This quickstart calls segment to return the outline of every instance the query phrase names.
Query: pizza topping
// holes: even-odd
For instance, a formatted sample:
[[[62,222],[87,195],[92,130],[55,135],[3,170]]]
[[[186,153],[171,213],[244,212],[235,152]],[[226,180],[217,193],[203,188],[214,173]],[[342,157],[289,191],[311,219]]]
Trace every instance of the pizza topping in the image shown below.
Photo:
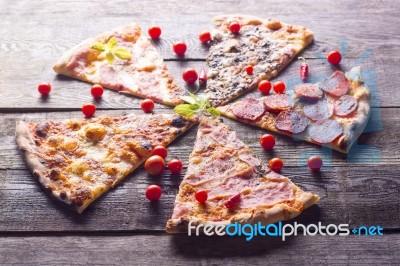
[[[200,85],[202,85],[206,83],[207,81],[207,75],[205,70],[204,69],[203,67],[200,72],[198,80],[199,80]]]
[[[97,123],[91,123],[87,125],[86,126],[84,130],[85,134],[85,136],[95,142],[101,141],[103,139],[107,132],[106,128],[102,125]]]
[[[151,201],[158,201],[162,194],[162,190],[159,186],[155,185],[151,185],[146,189],[146,193],[145,194],[147,198]]]
[[[259,140],[262,147],[267,150],[271,150],[274,147],[275,143],[275,137],[273,135],[269,134],[264,134]]]
[[[205,190],[200,190],[195,193],[195,198],[199,203],[203,204],[207,201],[208,195],[207,191]]]
[[[182,171],[183,165],[181,161],[177,159],[175,159],[171,160],[168,164],[168,168],[171,172],[173,174],[178,174]]]
[[[333,105],[326,100],[321,100],[315,103],[306,104],[304,107],[303,111],[306,116],[311,119],[315,121],[326,119],[331,117],[333,113]]]
[[[326,143],[330,143],[333,141],[343,133],[343,129],[340,123],[335,120],[328,119],[324,119],[316,122],[312,125],[311,126],[309,130],[309,134],[310,138],[316,142],[323,144]]]
[[[211,40],[211,36],[210,32],[206,31],[199,34],[199,39],[201,43],[206,44]]]
[[[240,30],[241,27],[239,23],[235,22],[235,23],[230,24],[229,29],[233,34],[238,34]]]
[[[224,205],[229,209],[233,208],[239,204],[241,199],[241,194],[239,193],[235,195],[227,200]]]
[[[41,95],[45,96],[49,95],[49,94],[51,90],[51,84],[48,82],[43,82],[38,85],[38,90]]]
[[[91,93],[94,98],[96,98],[96,99],[101,97],[104,91],[103,87],[101,85],[97,84],[91,87]]]
[[[249,75],[252,75],[254,70],[253,67],[254,66],[249,65],[247,67],[246,65],[245,71],[246,69],[246,73]]]
[[[173,44],[173,49],[174,53],[178,55],[179,56],[180,56],[184,55],[187,49],[187,45],[182,41],[178,42],[177,42]]]
[[[296,96],[303,100],[312,101],[316,101],[322,98],[323,96],[323,91],[320,89],[318,84],[303,84],[295,87],[294,91],[295,91]]]
[[[280,113],[279,114],[275,121],[275,126],[280,130],[292,133],[293,134],[298,134],[304,131],[308,125],[308,120],[305,116],[300,113],[296,111],[284,111]]]
[[[263,102],[253,98],[248,98],[244,100],[239,102],[232,107],[232,110],[233,114],[239,118],[244,119],[251,121],[255,121],[259,119],[264,113],[265,112],[265,108]]]
[[[356,110],[358,106],[358,102],[357,101],[353,96],[348,95],[344,95],[341,97],[335,103],[334,110],[336,115],[341,117],[345,117],[352,114]]]
[[[319,156],[312,156],[308,159],[307,163],[308,167],[313,171],[319,171],[323,164],[322,158]]]
[[[100,53],[105,52],[105,56],[109,64],[111,64],[114,62],[115,56],[123,60],[127,60],[131,59],[132,55],[129,51],[123,48],[116,46],[118,45],[118,41],[116,37],[112,36],[107,42],[106,44],[100,43],[102,42],[97,42],[92,45],[91,48],[92,49]]]
[[[284,92],[286,88],[286,86],[284,82],[282,81],[278,81],[274,84],[273,88],[276,93],[280,94],[284,93]]]
[[[184,127],[187,123],[187,121],[184,117],[180,116],[177,116],[172,119],[171,125],[174,127],[180,128]]]
[[[308,66],[307,62],[304,57],[298,57],[298,59],[303,61],[303,62],[300,68],[300,76],[302,81],[305,82],[307,80],[309,67]]]
[[[154,155],[152,156],[146,160],[145,164],[145,168],[146,172],[150,174],[150,175],[157,176],[161,174],[164,171],[165,163],[164,159],[160,156],[156,155]]]
[[[149,36],[153,39],[159,39],[159,38],[161,34],[161,28],[158,26],[154,26],[150,28],[149,27],[148,32]]]
[[[328,62],[333,65],[337,65],[341,62],[342,56],[341,58],[341,53],[339,51],[335,50],[336,51],[332,51],[328,54],[327,59]]]
[[[346,94],[350,88],[350,83],[345,76],[346,75],[342,72],[337,70],[332,75],[332,76],[322,81],[320,85],[320,88],[327,93],[332,96],[336,97],[340,97]]]
[[[265,97],[264,98],[264,103],[267,109],[267,110],[277,112],[279,112],[290,109],[290,107],[288,95],[284,94],[275,94],[273,95],[269,95]]]
[[[258,85],[258,89],[261,93],[265,95],[269,94],[270,91],[272,87],[271,83],[267,80],[265,80],[261,81]]]
[[[154,101],[150,99],[146,99],[141,102],[141,109],[146,113],[151,113],[153,111],[154,107]]]
[[[280,172],[284,165],[283,162],[284,161],[280,158],[272,158],[269,162],[269,167],[272,171],[279,172]]]
[[[251,193],[246,195],[242,197],[242,201],[240,205],[241,208],[248,208],[264,206],[272,206],[281,202],[289,201],[294,198],[293,188],[291,183],[287,180],[280,180],[277,182],[273,182],[263,183],[256,187]]]
[[[185,82],[189,84],[193,84],[198,78],[198,75],[195,69],[191,68],[187,68],[182,74],[182,77]]]
[[[84,104],[82,107],[82,113],[87,117],[91,117],[95,114],[96,110],[96,106],[93,104]]]
[[[224,127],[214,127],[210,133],[210,137],[218,143],[224,146],[229,147],[234,149],[238,149],[244,146],[243,142],[240,141],[236,136],[236,132],[234,131],[230,131],[228,128]]]

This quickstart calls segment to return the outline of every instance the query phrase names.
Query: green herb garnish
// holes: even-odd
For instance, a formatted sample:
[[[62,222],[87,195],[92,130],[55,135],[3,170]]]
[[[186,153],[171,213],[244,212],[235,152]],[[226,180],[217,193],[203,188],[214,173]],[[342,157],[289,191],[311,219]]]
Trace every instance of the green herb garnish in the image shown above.
[[[180,98],[186,102],[186,104],[181,104],[175,107],[174,110],[177,113],[182,116],[189,117],[190,117],[195,114],[206,112],[212,115],[213,116],[218,116],[220,115],[219,111],[210,105],[208,98],[203,95],[196,95],[192,93],[189,92],[189,96],[183,96]]]
[[[123,60],[129,60],[132,56],[132,54],[127,50],[117,46],[117,39],[113,36],[114,37],[110,38],[106,44],[104,44],[100,42],[96,42],[91,46],[91,50],[92,49],[99,52],[105,52],[106,54],[106,58],[109,64],[111,64],[114,62],[115,56]]]

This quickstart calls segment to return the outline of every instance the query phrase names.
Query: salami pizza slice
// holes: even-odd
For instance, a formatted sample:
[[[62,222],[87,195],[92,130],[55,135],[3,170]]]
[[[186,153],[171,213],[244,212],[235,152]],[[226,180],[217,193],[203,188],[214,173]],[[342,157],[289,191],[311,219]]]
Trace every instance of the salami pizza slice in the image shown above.
[[[162,58],[143,32],[141,28],[138,24],[133,23],[110,30],[92,38],[88,38],[68,51],[62,56],[54,67],[54,71],[58,73],[91,83],[100,84],[105,87],[119,92],[144,98],[148,98],[163,104],[175,106],[183,102],[179,97],[185,94],[185,90],[179,86],[165,65]]]
[[[117,117],[104,116],[90,119],[70,119],[62,121],[48,121],[37,123],[19,121],[16,128],[16,141],[26,160],[27,165],[35,177],[51,195],[81,213],[96,199],[110,189],[114,187],[151,155],[152,148],[158,145],[166,146],[197,122],[196,118],[188,119],[172,114],[160,114],[156,115],[129,115]]]
[[[169,233],[187,232],[189,223],[193,226],[202,224],[225,225],[232,223],[255,223],[260,222],[264,225],[294,218],[304,210],[319,201],[319,196],[304,191],[286,177],[272,171],[254,154],[252,150],[236,137],[236,133],[217,118],[202,117],[200,123],[194,148],[189,158],[189,164],[187,172],[179,188],[179,192],[176,199],[172,217],[167,223],[165,230]],[[196,198],[196,193],[204,190],[208,197],[205,203],[200,203]]]
[[[286,94],[272,94],[257,99],[249,98],[216,108],[220,113],[230,118],[278,133],[295,137],[313,143],[329,147],[346,154],[363,131],[368,121],[370,110],[370,93],[368,88],[362,81],[361,71],[360,67],[355,67],[348,72],[335,71],[332,75],[319,83],[311,84],[304,83],[297,86]]]
[[[217,17],[214,21],[215,28],[212,32],[212,41],[207,60],[209,70],[208,73],[207,86],[205,92],[213,106],[223,105],[243,94],[255,88],[261,80],[273,78],[300,52],[313,41],[313,32],[302,26],[292,25],[286,24],[277,20],[263,19],[251,16],[231,15]],[[234,23],[240,24],[240,29],[238,33],[231,32],[230,27]],[[245,71],[248,66],[252,66],[252,71]]]

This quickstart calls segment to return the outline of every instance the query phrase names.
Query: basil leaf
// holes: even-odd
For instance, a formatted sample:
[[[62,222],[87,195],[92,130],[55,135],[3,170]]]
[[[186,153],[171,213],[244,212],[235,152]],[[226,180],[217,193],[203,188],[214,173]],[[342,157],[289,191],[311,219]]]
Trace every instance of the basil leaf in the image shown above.
[[[193,97],[189,96],[184,96],[180,97],[182,100],[190,104],[196,104],[196,101]]]
[[[118,48],[114,50],[115,55],[119,58],[123,60],[129,60],[132,56],[132,55],[129,51],[122,48]]]
[[[95,50],[99,52],[105,51],[106,48],[104,44],[99,42],[94,43],[91,47],[91,49]]]
[[[206,109],[207,112],[214,116],[219,116],[220,114],[220,112],[216,109],[214,107],[210,107]]]
[[[108,40],[107,45],[111,51],[112,50],[117,46],[117,40],[114,36],[112,37]]]
[[[114,61],[114,54],[111,52],[107,52],[106,57],[107,60],[109,64],[112,64]]]
[[[183,104],[176,106],[174,109],[175,112],[182,116],[189,117],[190,117],[195,114],[195,111],[192,109],[190,104]]]

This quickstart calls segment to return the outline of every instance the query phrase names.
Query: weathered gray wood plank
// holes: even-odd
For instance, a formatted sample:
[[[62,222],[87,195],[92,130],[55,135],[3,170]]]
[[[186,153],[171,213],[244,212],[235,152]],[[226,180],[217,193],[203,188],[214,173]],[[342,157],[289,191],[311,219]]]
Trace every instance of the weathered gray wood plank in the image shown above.
[[[8,265],[22,264],[33,265],[85,265],[89,264],[98,265],[228,265],[348,265],[395,265],[399,263],[400,234],[391,234],[382,236],[303,236],[291,237],[284,242],[277,238],[266,238],[258,237],[247,243],[243,238],[219,237],[196,237],[163,235],[101,236],[24,237],[14,237],[0,238],[0,260]]]

